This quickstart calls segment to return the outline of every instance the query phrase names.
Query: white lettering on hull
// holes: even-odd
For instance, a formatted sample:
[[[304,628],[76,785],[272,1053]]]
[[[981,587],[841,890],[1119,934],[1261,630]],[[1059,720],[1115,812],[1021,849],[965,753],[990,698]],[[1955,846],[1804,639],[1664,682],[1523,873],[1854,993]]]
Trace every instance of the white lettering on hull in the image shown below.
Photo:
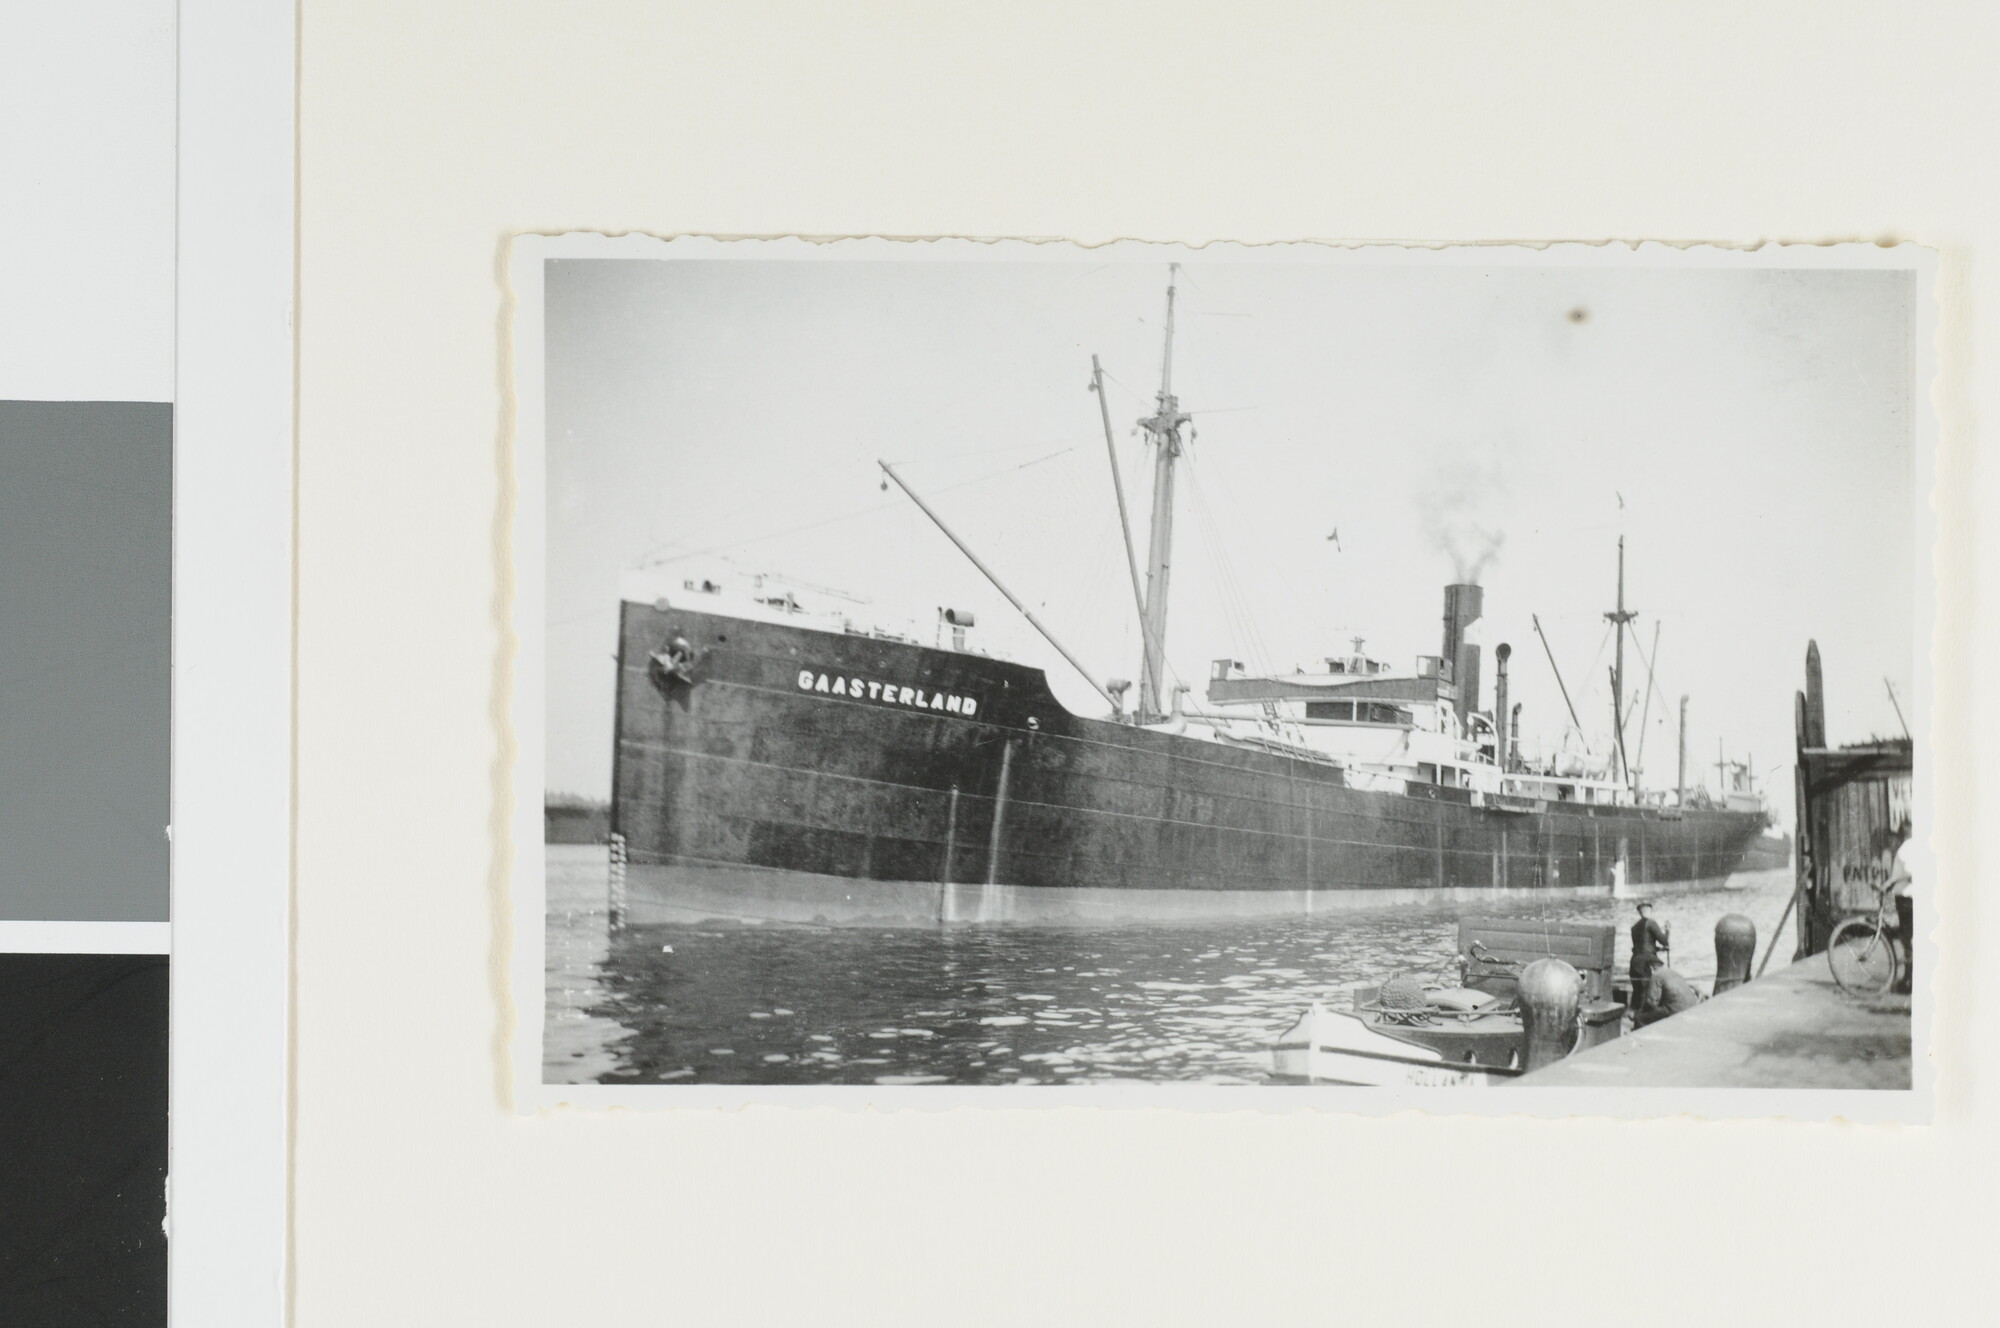
[[[927,693],[922,689],[857,678],[839,677],[806,669],[797,674],[797,687],[802,691],[860,699],[865,695],[870,699],[912,708],[929,710],[969,717],[977,714],[977,702],[973,697],[941,692]]]

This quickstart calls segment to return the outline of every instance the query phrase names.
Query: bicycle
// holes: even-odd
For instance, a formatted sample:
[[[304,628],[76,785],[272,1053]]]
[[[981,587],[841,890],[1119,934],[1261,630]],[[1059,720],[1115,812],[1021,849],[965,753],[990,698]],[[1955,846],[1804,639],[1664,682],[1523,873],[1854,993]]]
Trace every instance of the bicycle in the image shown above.
[[[1879,904],[1874,916],[1850,918],[1835,927],[1826,950],[1833,978],[1844,991],[1857,995],[1877,995],[1887,991],[1901,970],[1902,961],[1898,953],[1900,926],[1890,885],[1878,886]]]

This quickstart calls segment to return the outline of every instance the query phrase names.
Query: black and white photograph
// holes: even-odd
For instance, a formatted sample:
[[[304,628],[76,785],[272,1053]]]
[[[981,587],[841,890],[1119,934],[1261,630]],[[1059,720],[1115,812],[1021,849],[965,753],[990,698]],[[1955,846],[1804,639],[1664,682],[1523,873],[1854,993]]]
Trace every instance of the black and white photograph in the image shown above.
[[[733,242],[574,235],[513,241],[515,963],[519,1105],[798,1099],[797,1090],[981,1090],[965,1100],[1016,1103],[1107,1090],[1178,1104],[1283,1106],[1286,1088],[1339,1089],[1338,1101],[1508,1112],[1529,1099],[1435,1094],[1445,1088],[1629,1090],[1652,1111],[1719,1089],[1871,1096],[1891,1116],[1928,1091],[1917,1069],[1930,929],[1923,736],[1929,721],[1929,253],[1913,246],[1436,248]]]

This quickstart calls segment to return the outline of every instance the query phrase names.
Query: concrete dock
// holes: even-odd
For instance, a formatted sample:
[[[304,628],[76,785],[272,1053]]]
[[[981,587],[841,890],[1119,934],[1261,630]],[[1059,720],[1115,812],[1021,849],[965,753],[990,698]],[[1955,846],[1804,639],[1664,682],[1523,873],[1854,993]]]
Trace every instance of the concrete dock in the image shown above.
[[[1695,1008],[1511,1081],[1525,1087],[1609,1087],[1907,1089],[1913,1085],[1910,998],[1903,995],[1851,998],[1834,983],[1824,955],[1816,955],[1702,1003]]]

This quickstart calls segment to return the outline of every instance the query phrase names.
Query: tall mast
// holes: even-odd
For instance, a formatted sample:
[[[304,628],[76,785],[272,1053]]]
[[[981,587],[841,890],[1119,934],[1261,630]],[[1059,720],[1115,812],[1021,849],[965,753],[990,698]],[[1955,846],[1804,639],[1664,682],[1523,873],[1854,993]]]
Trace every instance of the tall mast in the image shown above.
[[[1165,665],[1164,655],[1171,556],[1175,462],[1183,447],[1182,429],[1191,418],[1180,410],[1171,383],[1177,264],[1171,264],[1167,298],[1161,386],[1156,397],[1156,413],[1138,422],[1156,448],[1154,485],[1144,615],[1144,651],[1138,707],[1140,723],[1157,722],[1166,716],[1161,704]]]
[[[1093,354],[1091,391],[1097,395],[1117,503],[1120,523],[1138,620],[1149,649],[1152,641],[1146,610],[1145,595],[1137,562],[1131,526],[1103,380],[1103,373],[1098,357]],[[1146,704],[1142,693],[1138,708],[1143,710]]]
[[[1616,637],[1615,657],[1612,673],[1614,720],[1615,728],[1615,749],[1621,770],[1621,780],[1630,780],[1629,764],[1624,757],[1624,670],[1623,666],[1625,626],[1638,615],[1626,609],[1624,594],[1624,538],[1621,534],[1618,541],[1617,605],[1615,611],[1603,615],[1613,624]]]
[[[1685,807],[1686,803],[1687,745],[1687,728],[1688,696],[1684,694],[1680,700],[1679,752],[1677,770],[1676,805]]]

